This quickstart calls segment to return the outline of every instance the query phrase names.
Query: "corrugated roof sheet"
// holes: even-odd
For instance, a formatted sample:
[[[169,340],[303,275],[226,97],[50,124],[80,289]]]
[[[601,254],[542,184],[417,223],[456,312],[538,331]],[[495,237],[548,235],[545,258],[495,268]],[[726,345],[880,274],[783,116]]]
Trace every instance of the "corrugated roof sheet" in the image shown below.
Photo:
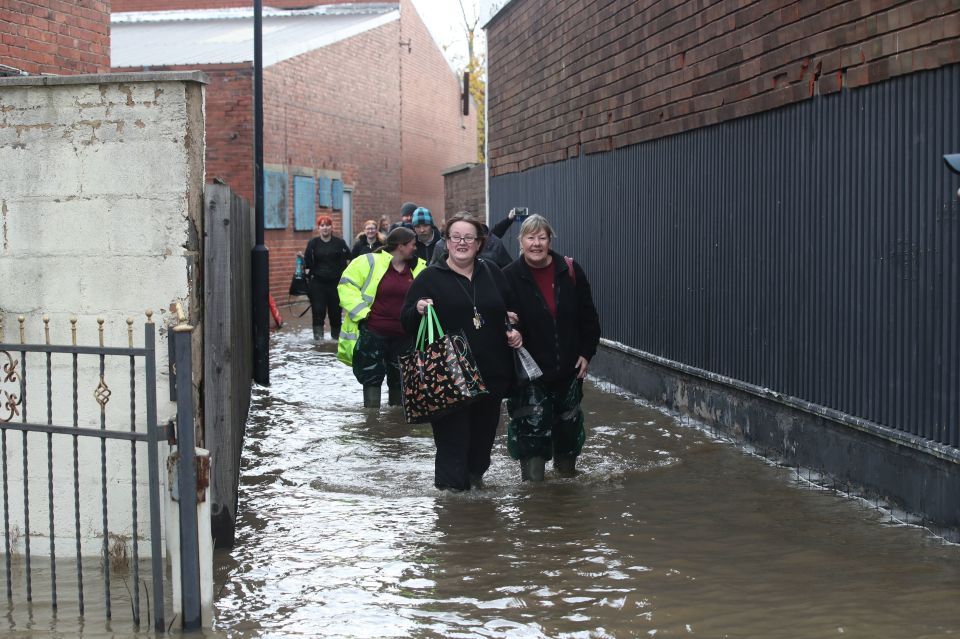
[[[240,63],[253,60],[253,9],[245,8],[206,10],[115,13],[111,17],[111,66],[116,68],[204,64]],[[330,5],[301,10],[282,10],[263,8],[263,63],[265,67],[375,28],[399,19],[399,5],[395,3]]]

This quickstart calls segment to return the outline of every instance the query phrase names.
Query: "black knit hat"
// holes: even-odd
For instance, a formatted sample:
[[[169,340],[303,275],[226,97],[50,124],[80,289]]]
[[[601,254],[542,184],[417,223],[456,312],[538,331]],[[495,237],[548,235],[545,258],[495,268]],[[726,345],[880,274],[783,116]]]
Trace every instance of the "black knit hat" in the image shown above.
[[[401,218],[408,216],[412,216],[413,212],[418,208],[417,205],[411,202],[405,202],[401,207],[400,214]]]

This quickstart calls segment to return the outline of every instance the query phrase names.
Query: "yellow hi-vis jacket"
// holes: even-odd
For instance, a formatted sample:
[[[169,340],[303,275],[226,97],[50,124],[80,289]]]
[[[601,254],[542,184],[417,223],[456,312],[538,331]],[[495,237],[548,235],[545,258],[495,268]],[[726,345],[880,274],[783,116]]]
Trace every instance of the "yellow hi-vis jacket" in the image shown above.
[[[380,282],[390,266],[392,254],[382,251],[358,256],[350,262],[344,271],[337,287],[340,303],[346,314],[343,323],[338,343],[337,359],[348,365],[352,365],[353,354],[359,335],[358,325],[370,312]],[[412,277],[417,277],[427,265],[423,259],[417,258],[416,263],[412,269]]]

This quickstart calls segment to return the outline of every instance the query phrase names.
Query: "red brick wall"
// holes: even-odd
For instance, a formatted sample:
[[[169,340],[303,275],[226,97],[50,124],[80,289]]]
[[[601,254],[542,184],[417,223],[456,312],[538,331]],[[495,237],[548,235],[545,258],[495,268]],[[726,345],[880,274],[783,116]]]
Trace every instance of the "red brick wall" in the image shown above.
[[[450,67],[436,45],[410,0],[401,0],[401,42],[410,42],[410,50],[406,46],[400,47],[400,71],[403,86],[402,107],[403,118],[402,139],[402,175],[401,200],[414,202],[431,210],[437,223],[443,219],[443,171],[449,167],[468,162],[476,162],[476,114],[474,108],[468,117],[461,116],[461,81]]]
[[[252,0],[112,0],[113,12],[209,9],[239,7],[252,8],[253,4]],[[319,5],[332,4],[359,4],[383,1],[381,0],[265,0],[262,5],[280,9],[308,8]]]
[[[491,176],[518,171],[585,153],[600,152],[779,107],[818,95],[857,87],[903,74],[960,62],[960,4],[955,0],[832,0],[818,3],[807,0],[721,0],[709,3],[689,0],[585,0],[575,3],[550,0],[514,0],[488,26],[489,160]]]
[[[395,221],[402,203],[409,200],[432,209],[439,224],[443,214],[443,169],[475,159],[475,114],[465,118],[460,115],[460,85],[408,0],[402,2],[401,20],[264,69],[264,161],[268,169],[283,168],[288,174],[288,228],[265,231],[265,240],[270,252],[271,292],[278,303],[285,303],[297,251],[303,250],[313,233],[293,230],[293,175],[339,175],[346,187],[353,189],[353,231],[358,232],[364,220],[385,214]],[[220,177],[243,197],[253,200],[252,68],[241,65],[202,67],[210,77],[206,90],[207,131],[206,180]],[[342,234],[342,212],[319,208],[316,213],[332,215],[336,234]],[[398,44],[409,39],[411,48]]]
[[[254,197],[253,153],[254,133],[253,110],[253,70],[251,65],[224,65],[215,67],[207,67],[203,70],[208,76],[205,94],[206,134],[206,147],[205,170],[207,183],[218,177],[253,205]]]
[[[482,218],[486,218],[486,187],[485,166],[481,164],[475,164],[444,174],[444,200],[445,210],[450,214],[462,211],[467,211]]]
[[[353,230],[358,232],[363,220],[386,214],[396,218],[402,201],[400,194],[400,104],[398,22],[394,22],[362,34],[267,68],[264,76],[265,164],[285,166],[290,176],[288,229],[266,231],[266,243],[270,250],[271,272],[271,291],[278,303],[284,303],[295,263],[295,252],[303,250],[313,233],[293,230],[293,206],[292,175],[297,174],[316,174],[320,171],[338,171],[346,187],[353,188]],[[318,209],[318,213],[332,215],[336,234],[342,235],[341,211]],[[354,238],[345,238],[350,245]]]
[[[0,5],[0,63],[34,74],[67,74],[100,73],[109,71],[109,22],[110,0],[1,0]]]

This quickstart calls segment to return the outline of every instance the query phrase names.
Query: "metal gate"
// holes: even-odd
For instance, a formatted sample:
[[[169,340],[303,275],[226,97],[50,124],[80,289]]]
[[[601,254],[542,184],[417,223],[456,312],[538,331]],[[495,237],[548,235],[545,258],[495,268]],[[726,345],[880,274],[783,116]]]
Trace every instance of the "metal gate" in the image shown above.
[[[158,442],[169,435],[169,427],[157,425],[155,325],[149,310],[143,329],[143,346],[134,346],[134,319],[127,318],[127,347],[104,346],[104,319],[98,318],[98,346],[77,345],[77,318],[70,318],[71,345],[51,344],[49,318],[43,317],[44,343],[25,343],[25,318],[19,317],[19,343],[6,342],[0,324],[0,444],[2,475],[5,576],[7,599],[12,599],[15,588],[24,588],[27,601],[33,601],[33,563],[41,558],[31,555],[31,536],[39,537],[31,526],[31,490],[29,441],[37,444],[45,433],[47,521],[40,524],[49,536],[49,568],[51,604],[57,610],[57,522],[61,533],[72,526],[66,522],[64,509],[55,507],[55,497],[70,480],[66,463],[54,464],[55,449],[62,458],[72,452],[72,520],[77,596],[80,616],[84,613],[84,584],[81,525],[81,493],[94,487],[82,481],[80,450],[86,440],[99,440],[99,513],[85,513],[87,518],[99,519],[102,536],[102,574],[93,579],[102,579],[106,617],[111,619],[111,594],[110,541],[122,532],[131,538],[133,582],[131,607],[134,625],[141,625],[139,542],[144,538],[138,500],[138,447],[146,446],[149,501],[148,526],[153,600],[153,627],[164,631],[164,569],[161,542],[160,468]],[[110,525],[108,491],[108,442],[117,447],[129,442],[130,520],[127,526]],[[11,562],[14,551],[11,540],[11,465],[17,462],[19,444],[23,513],[17,512],[17,526],[22,525],[24,582],[14,584]],[[72,393],[72,423],[58,423],[54,418],[54,401],[65,402],[60,396],[69,387]],[[119,391],[128,389],[122,378],[128,377],[129,401],[129,422],[117,419],[117,410],[127,413],[125,407],[107,409],[110,401],[121,401]],[[79,408],[81,398],[89,404],[89,392],[96,403],[82,418]],[[179,373],[190,375],[189,347]],[[95,379],[81,380],[81,371],[99,372]],[[150,603],[148,595],[147,610],[150,624]],[[188,428],[194,427],[191,413]],[[180,473],[181,488],[186,476]],[[111,448],[113,460],[117,449]]]

